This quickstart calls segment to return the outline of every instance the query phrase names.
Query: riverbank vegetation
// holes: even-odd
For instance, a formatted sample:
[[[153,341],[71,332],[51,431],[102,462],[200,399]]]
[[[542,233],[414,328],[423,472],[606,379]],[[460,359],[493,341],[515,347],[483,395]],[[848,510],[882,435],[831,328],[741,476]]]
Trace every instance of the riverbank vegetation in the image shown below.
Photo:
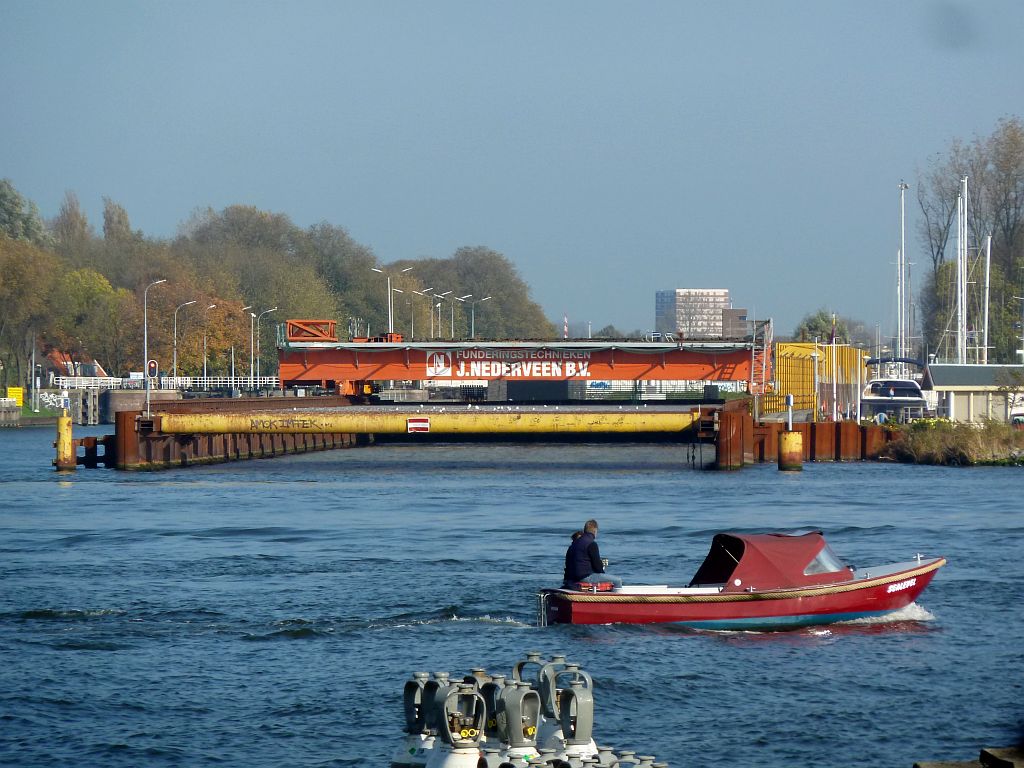
[[[26,384],[32,350],[58,349],[79,361],[97,360],[110,376],[143,369],[143,309],[147,305],[149,355],[169,372],[175,355],[182,376],[202,372],[205,345],[209,374],[222,375],[229,371],[233,352],[237,368],[245,371],[256,330],[250,312],[263,315],[255,345],[263,352],[262,373],[276,372],[275,324],[289,318],[336,319],[340,336],[380,335],[388,331],[388,285],[393,289],[393,330],[417,338],[468,338],[471,330],[486,338],[553,338],[556,332],[509,259],[484,246],[458,248],[450,257],[396,261],[385,265],[371,249],[355,241],[344,228],[325,222],[302,229],[286,216],[240,205],[197,211],[172,240],[153,239],[132,228],[126,208],[105,198],[101,233],[94,229],[73,193],[68,193],[56,218],[43,223],[34,203],[25,199],[8,179],[0,184],[0,387]],[[147,292],[145,287],[158,280],[166,280]]]
[[[956,422],[940,419],[924,419],[896,427],[898,437],[886,445],[881,457],[907,463],[952,466],[995,465],[1024,465],[1024,430],[1015,429],[1007,423],[988,420],[979,424]]]

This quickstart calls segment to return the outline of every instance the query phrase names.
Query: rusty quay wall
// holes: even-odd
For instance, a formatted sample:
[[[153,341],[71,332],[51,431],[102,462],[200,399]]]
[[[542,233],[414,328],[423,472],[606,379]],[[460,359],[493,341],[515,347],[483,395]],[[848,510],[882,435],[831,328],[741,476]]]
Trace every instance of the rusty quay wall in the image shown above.
[[[715,468],[730,470],[756,463],[777,461],[781,422],[756,423],[743,407],[721,407],[672,413],[652,410],[634,413],[578,411],[558,412],[443,412],[361,409],[346,398],[317,398],[315,411],[295,407],[295,400],[252,398],[248,400],[199,400],[154,404],[149,415],[138,409],[117,412],[114,435],[73,439],[73,456],[59,456],[58,468],[107,466],[128,470],[162,469],[366,445],[375,441],[377,435],[429,432],[441,438],[475,434],[483,439],[506,439],[517,434],[555,439],[575,434],[585,439],[604,433],[628,440],[663,434],[681,443],[711,441],[716,449]],[[800,433],[804,462],[873,460],[893,435],[885,427],[848,422],[794,423],[793,430]],[[426,439],[423,434],[408,434],[410,440]]]
[[[233,433],[211,434],[163,434],[146,430],[148,421],[140,412],[123,411],[117,413],[115,467],[124,470],[146,470],[188,466],[258,458],[339,448],[349,448],[371,441],[371,437],[345,433],[313,434],[247,434]]]
[[[115,431],[113,435],[83,437],[72,440],[72,462],[60,462],[60,470],[81,466],[88,468],[101,466],[129,470],[154,470],[349,447],[372,442],[372,436],[345,433],[311,434],[269,434],[169,435],[154,431],[153,426],[162,414],[216,413],[224,414],[262,412],[293,413],[297,407],[309,405],[312,401],[280,398],[239,398],[233,399],[203,399],[151,402],[151,413],[146,415],[140,407],[119,410],[114,415]],[[354,403],[346,397],[322,397],[315,401],[318,406],[333,408],[350,406]]]
[[[804,462],[861,461],[877,459],[885,445],[893,438],[893,431],[879,425],[861,425],[854,422],[819,422],[815,423],[793,423],[793,430],[801,434]],[[720,469],[738,469],[747,464],[777,461],[779,433],[785,429],[785,424],[778,422],[755,423],[749,414],[735,411],[721,413],[718,420],[716,440],[716,467]]]

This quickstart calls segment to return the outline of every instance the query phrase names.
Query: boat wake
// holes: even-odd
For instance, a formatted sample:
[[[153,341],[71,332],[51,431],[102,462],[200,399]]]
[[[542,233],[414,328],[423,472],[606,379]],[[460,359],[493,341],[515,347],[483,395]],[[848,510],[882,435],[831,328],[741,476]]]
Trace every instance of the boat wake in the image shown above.
[[[808,629],[808,633],[817,637],[827,637],[839,634],[871,634],[894,633],[915,629],[921,629],[923,625],[936,621],[936,616],[915,602],[895,611],[881,616],[860,618],[835,623],[827,627],[814,627]]]
[[[532,624],[525,623],[509,616],[502,617],[486,614],[479,616],[461,616],[453,611],[446,611],[441,615],[414,617],[408,615],[369,623],[367,628],[373,630],[437,625],[458,624],[476,624],[499,625],[514,627],[533,628]]]
[[[882,616],[859,618],[839,623],[846,626],[851,626],[870,624],[889,624],[905,622],[930,622],[936,620],[936,616],[923,607],[914,602],[902,608]]]

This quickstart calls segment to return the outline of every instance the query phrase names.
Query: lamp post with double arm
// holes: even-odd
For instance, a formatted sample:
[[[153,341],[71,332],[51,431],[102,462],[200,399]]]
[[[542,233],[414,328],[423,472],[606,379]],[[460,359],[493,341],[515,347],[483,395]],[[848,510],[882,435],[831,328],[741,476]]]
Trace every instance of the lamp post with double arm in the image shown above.
[[[148,346],[148,290],[152,287],[159,284],[165,283],[167,279],[159,279],[148,284],[144,290],[144,380],[146,399],[146,410],[147,418],[150,414],[150,384]]]
[[[196,303],[196,300],[192,300],[179,305],[176,308],[174,313],[173,334],[173,376],[177,379],[177,314],[179,310],[185,307]]]
[[[211,304],[206,309],[204,313],[203,350],[203,387],[207,388],[207,362],[208,358],[207,351],[207,337],[208,313],[210,309],[216,308],[217,304]]]
[[[490,295],[480,299],[470,302],[471,308],[471,339],[475,339],[475,305],[486,301],[494,298]]]
[[[466,299],[470,298],[473,294],[469,294],[462,296],[451,296],[451,313],[450,334],[450,338],[454,341],[454,311],[455,301],[465,303]]]
[[[391,276],[383,270],[378,268],[371,268],[371,270],[385,275],[387,282],[387,303],[388,333],[394,333],[393,316],[393,306],[392,295],[393,291],[391,285]],[[411,266],[400,270],[400,273],[406,273],[414,268]]]

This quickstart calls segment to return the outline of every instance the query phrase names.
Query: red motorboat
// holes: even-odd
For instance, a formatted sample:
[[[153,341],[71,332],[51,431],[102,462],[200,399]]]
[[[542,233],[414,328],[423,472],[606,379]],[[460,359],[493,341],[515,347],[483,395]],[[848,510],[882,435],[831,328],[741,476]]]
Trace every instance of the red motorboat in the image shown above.
[[[538,594],[540,624],[672,623],[694,628],[724,630],[773,630],[830,623],[866,617],[876,617],[899,610],[914,602],[947,560],[918,556],[914,561],[857,569],[845,564],[828,545],[820,531],[798,535],[721,533],[714,536],[708,555],[688,586],[647,585],[623,586],[579,584],[577,588],[544,589]]]

